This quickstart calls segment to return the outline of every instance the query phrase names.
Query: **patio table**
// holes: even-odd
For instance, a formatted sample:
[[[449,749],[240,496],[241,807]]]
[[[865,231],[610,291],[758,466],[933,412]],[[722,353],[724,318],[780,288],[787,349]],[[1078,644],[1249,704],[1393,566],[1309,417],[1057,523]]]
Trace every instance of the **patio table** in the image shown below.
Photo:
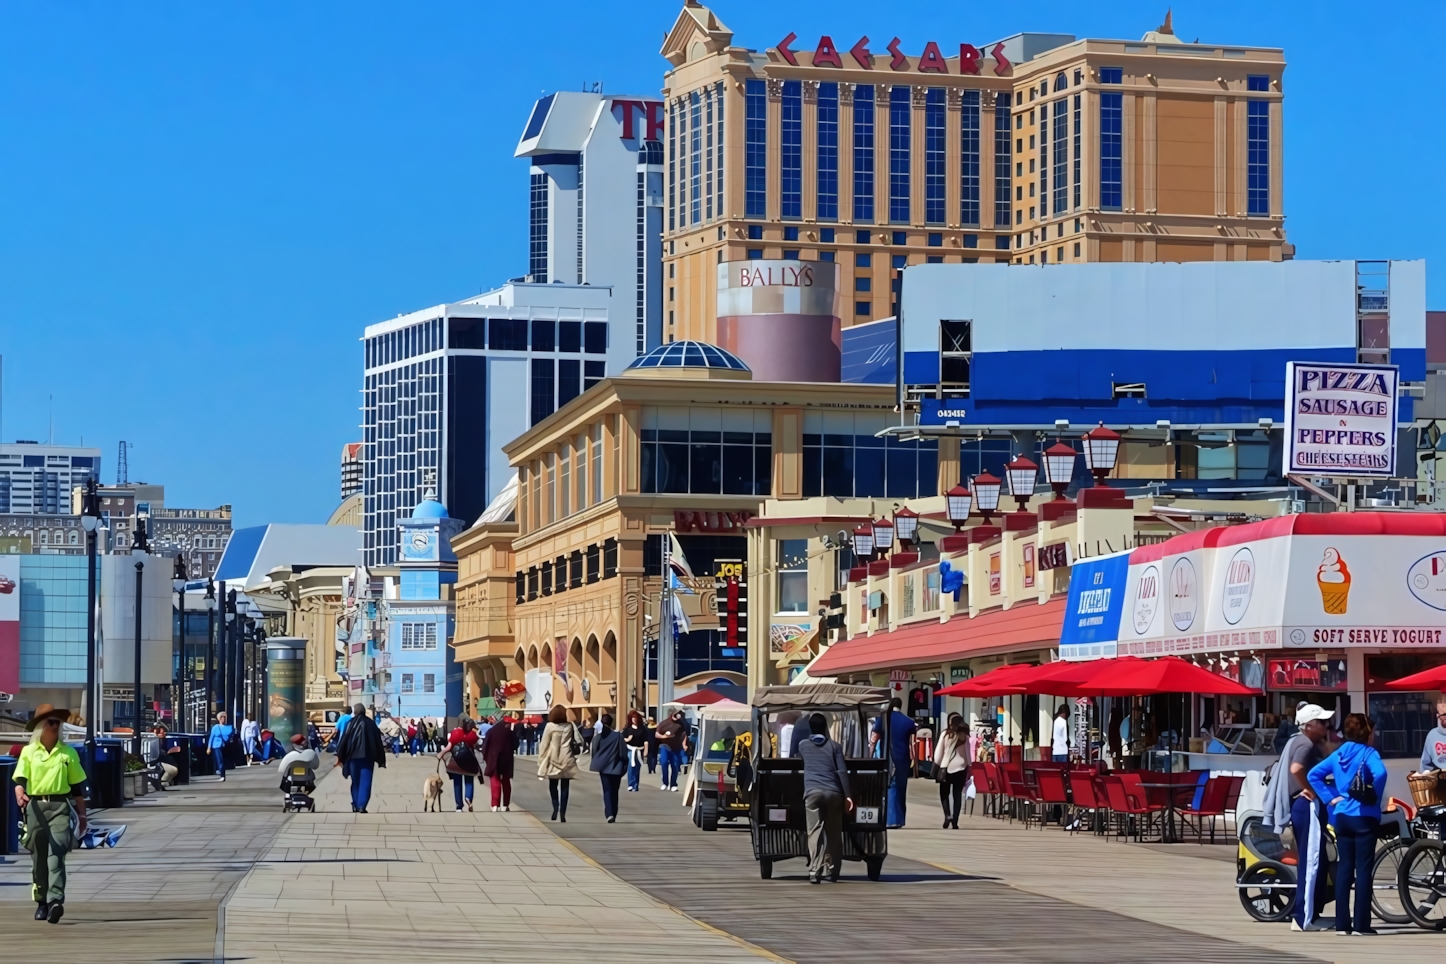
[[[1162,835],[1162,842],[1169,843],[1182,841],[1184,837],[1176,835],[1176,824],[1174,819],[1178,803],[1177,798],[1183,794],[1193,797],[1197,789],[1197,784],[1146,782],[1142,781],[1141,786],[1146,790],[1151,802],[1163,802],[1165,806],[1165,829]]]

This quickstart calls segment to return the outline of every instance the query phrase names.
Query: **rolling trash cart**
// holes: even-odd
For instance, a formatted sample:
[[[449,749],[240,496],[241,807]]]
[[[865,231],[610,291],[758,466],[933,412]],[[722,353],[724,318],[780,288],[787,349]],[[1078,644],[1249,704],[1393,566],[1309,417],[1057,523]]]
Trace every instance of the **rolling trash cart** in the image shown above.
[[[808,857],[802,762],[793,751],[796,733],[805,733],[810,715],[822,712],[829,720],[831,737],[842,746],[855,807],[843,817],[843,860],[864,862],[869,880],[878,880],[887,851],[886,800],[889,771],[889,706],[891,694],[888,689],[838,684],[814,684],[801,686],[766,686],[756,689],[751,702],[754,709],[751,827],[754,853],[763,879],[770,879],[775,861]],[[883,722],[879,758],[867,755],[871,721],[875,716]]]

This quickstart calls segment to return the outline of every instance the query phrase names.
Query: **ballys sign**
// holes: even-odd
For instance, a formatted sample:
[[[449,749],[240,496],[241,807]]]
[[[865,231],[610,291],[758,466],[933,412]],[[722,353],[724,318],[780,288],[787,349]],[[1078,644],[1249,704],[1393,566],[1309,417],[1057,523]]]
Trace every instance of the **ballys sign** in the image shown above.
[[[979,48],[969,43],[960,43],[956,70],[951,71],[939,45],[934,41],[927,42],[921,55],[912,59],[899,49],[900,39],[895,37],[887,45],[889,69],[895,72],[912,70],[925,73],[981,75],[986,54]],[[791,31],[774,49],[789,65],[840,68],[846,67],[843,56],[829,35],[822,36],[813,52],[806,55],[809,63],[801,64],[791,45],[798,37]],[[865,70],[875,70],[875,57],[868,49],[869,37],[863,36],[846,52],[853,65]],[[988,53],[994,62],[994,76],[1008,76],[1012,70],[1012,65],[1005,55],[1003,43],[996,43]]]
[[[742,268],[739,272],[737,284],[741,287],[778,286],[791,287],[812,287],[814,283],[814,274],[812,266],[804,265],[799,267],[784,266],[780,267]]]

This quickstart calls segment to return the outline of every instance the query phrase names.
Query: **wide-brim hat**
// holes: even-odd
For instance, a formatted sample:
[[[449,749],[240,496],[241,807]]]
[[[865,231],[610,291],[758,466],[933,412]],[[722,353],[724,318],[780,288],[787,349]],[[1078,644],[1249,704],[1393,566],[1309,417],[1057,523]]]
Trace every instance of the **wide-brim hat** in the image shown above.
[[[71,713],[68,709],[59,709],[50,704],[46,703],[38,705],[31,719],[27,721],[25,729],[32,732],[47,719],[55,719],[63,723],[69,720]]]

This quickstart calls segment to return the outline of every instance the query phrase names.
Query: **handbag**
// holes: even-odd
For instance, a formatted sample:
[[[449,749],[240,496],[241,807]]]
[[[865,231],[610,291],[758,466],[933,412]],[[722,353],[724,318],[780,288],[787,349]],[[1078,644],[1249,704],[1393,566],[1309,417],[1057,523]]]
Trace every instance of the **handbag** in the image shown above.
[[[1375,805],[1379,798],[1374,785],[1374,777],[1369,780],[1365,779],[1364,772],[1370,750],[1366,751],[1347,789],[1347,795],[1352,799],[1364,805]]]

